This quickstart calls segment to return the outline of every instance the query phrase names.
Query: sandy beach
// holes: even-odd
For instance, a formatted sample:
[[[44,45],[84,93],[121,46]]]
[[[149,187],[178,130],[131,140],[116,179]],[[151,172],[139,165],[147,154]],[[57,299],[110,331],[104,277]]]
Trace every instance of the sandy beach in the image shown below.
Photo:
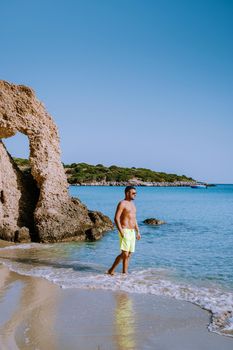
[[[210,349],[232,349],[233,339],[211,333],[207,330],[210,314],[198,307],[190,303],[178,301],[169,298],[150,295],[94,290],[62,289],[44,279],[20,275],[10,271],[1,264],[0,269],[0,345],[1,350],[28,349],[53,350],[118,350],[141,349],[189,349],[193,350]]]

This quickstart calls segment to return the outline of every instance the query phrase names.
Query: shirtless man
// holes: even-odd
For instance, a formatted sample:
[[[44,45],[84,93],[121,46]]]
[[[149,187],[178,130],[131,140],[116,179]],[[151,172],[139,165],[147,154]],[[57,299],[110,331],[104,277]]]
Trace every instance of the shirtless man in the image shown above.
[[[116,267],[122,260],[123,264],[123,268],[122,272],[127,274],[128,268],[128,264],[130,256],[135,250],[135,234],[138,241],[141,237],[136,218],[136,208],[133,202],[136,195],[136,191],[135,187],[131,186],[127,186],[125,189],[125,199],[119,202],[115,215],[115,222],[118,229],[118,234],[119,234],[121,254],[117,256],[112,266],[108,271],[108,274],[113,275]]]

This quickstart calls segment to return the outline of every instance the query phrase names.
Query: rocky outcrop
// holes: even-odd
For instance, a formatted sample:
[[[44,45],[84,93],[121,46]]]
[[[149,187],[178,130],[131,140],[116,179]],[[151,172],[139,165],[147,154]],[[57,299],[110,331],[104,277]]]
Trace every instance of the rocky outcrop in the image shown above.
[[[146,219],[142,222],[149,225],[155,226],[163,224],[165,224],[165,222],[161,220],[159,220],[155,218],[150,218]]]
[[[69,196],[67,179],[60,158],[60,151],[58,130],[50,115],[46,111],[42,103],[38,101],[32,89],[21,85],[10,84],[4,81],[0,81],[0,139],[14,136],[18,131],[24,134],[29,138],[31,174],[22,173],[16,165],[1,141],[0,146],[0,238],[12,241],[29,238],[33,241],[46,242],[87,239],[100,237],[102,233],[113,228],[111,220],[97,211],[94,216],[80,201]]]
[[[92,241],[100,239],[102,236],[103,232],[109,230],[109,218],[101,213],[102,212],[93,211],[89,211],[88,216],[89,214],[89,217],[94,224],[94,226],[85,232],[86,236],[86,239]]]

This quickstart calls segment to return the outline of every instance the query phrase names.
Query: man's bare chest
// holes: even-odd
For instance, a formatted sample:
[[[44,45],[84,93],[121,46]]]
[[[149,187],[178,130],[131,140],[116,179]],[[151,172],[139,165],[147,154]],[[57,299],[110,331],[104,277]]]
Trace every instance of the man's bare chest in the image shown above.
[[[128,206],[126,207],[125,207],[122,214],[125,216],[136,216],[136,210],[135,206]]]

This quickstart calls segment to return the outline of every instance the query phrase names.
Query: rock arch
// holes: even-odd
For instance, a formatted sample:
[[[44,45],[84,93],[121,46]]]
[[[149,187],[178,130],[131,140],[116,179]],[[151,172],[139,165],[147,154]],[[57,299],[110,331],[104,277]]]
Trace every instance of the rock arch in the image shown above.
[[[36,183],[27,186],[25,177],[20,171],[1,141],[0,146],[0,237],[9,240],[14,240],[22,234],[23,238],[27,236],[26,232],[27,228],[31,239],[43,242],[51,242],[75,239],[84,239],[101,235],[101,233],[112,228],[111,220],[99,212],[91,212],[78,200],[69,197],[67,179],[60,158],[60,150],[58,130],[53,120],[41,102],[37,99],[33,90],[25,86],[11,84],[5,81],[0,81],[0,139],[13,136],[19,131],[29,138],[31,174]],[[30,196],[34,196],[34,210],[32,215],[29,207],[23,207],[26,217],[33,216],[33,229],[30,220],[23,219],[20,210],[20,198]]]

